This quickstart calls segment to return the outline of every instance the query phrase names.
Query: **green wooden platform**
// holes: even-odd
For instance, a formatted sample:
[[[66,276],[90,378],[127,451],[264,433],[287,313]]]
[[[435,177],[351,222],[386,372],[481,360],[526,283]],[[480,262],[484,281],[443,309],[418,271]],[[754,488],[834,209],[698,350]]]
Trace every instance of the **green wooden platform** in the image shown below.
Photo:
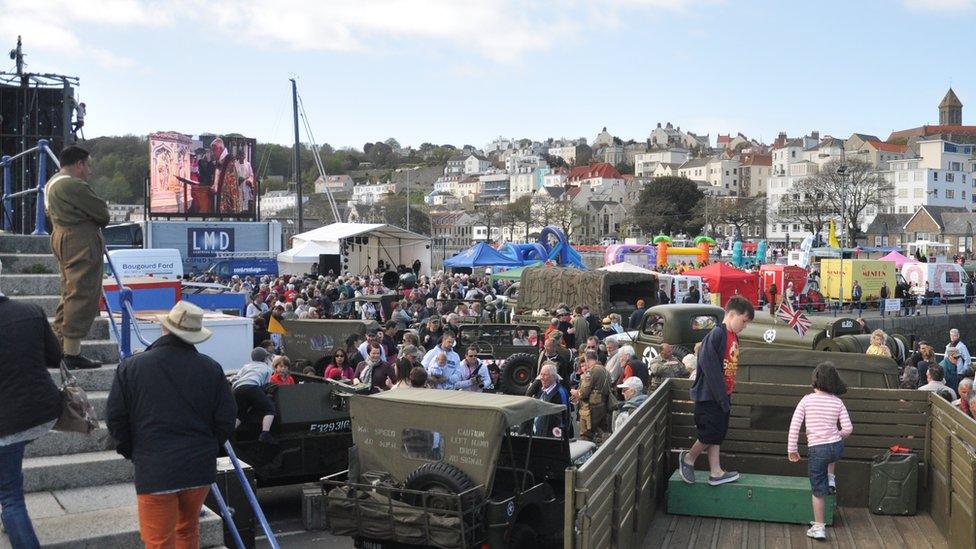
[[[667,511],[671,514],[803,524],[807,524],[813,520],[810,484],[808,478],[766,475],[742,474],[738,481],[718,486],[710,486],[707,482],[709,474],[705,471],[696,471],[696,484],[687,484],[681,479],[679,471],[675,471],[669,479],[667,490]],[[832,524],[835,498],[832,494],[825,497],[826,511],[826,524]]]

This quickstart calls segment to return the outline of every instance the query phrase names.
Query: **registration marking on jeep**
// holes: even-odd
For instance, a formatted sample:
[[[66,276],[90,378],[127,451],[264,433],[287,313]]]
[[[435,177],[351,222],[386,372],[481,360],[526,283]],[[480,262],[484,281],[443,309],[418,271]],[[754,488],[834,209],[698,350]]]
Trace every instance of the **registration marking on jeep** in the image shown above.
[[[309,425],[309,432],[321,433],[325,433],[345,431],[351,431],[351,420],[346,419],[344,420],[339,420],[327,423],[314,423]]]
[[[770,328],[765,331],[763,335],[763,339],[768,345],[774,342],[777,334],[775,329]]]

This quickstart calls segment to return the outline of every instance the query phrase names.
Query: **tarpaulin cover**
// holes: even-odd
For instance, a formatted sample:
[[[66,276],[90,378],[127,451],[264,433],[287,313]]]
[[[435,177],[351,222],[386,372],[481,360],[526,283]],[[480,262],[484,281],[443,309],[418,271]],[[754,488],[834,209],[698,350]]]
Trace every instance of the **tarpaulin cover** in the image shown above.
[[[502,439],[508,428],[539,416],[564,413],[562,406],[522,396],[422,389],[399,389],[370,396],[355,396],[350,399],[353,435],[363,470],[387,471],[401,481],[424,463],[440,460],[463,471],[477,484],[483,484],[489,492]]]

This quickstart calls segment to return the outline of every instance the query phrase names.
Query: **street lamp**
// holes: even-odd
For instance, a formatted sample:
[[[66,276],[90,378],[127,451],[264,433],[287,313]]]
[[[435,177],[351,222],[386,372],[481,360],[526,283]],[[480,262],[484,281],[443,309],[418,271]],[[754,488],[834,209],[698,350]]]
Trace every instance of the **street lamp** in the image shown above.
[[[845,229],[844,238],[841,243],[839,267],[840,273],[839,272],[840,287],[839,292],[841,309],[843,307],[844,293],[844,266],[843,262],[844,256],[844,248],[847,240],[846,221],[846,205],[848,190],[848,185],[842,185],[841,192],[841,226]],[[836,170],[837,176],[846,177],[847,173],[847,166],[842,164]],[[852,266],[852,275],[853,273],[853,264]]]
[[[394,171],[397,173],[406,173],[406,195],[407,199],[406,204],[406,230],[410,232],[410,212],[411,208],[410,185],[410,172],[416,171],[420,169],[419,167],[413,167],[411,168],[398,168]]]

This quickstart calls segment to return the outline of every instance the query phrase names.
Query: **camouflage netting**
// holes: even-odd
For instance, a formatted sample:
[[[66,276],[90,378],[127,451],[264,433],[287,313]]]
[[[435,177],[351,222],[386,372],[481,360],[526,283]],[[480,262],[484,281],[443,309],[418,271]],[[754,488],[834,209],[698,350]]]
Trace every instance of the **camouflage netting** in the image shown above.
[[[576,269],[546,266],[523,270],[517,307],[522,310],[553,309],[560,303],[565,303],[572,307],[587,304],[596,315],[618,308],[623,301],[632,307],[635,300],[632,296],[637,295],[645,300],[648,306],[652,305],[657,286],[657,277],[652,274],[599,271],[584,271]],[[611,287],[615,290],[611,296]]]

